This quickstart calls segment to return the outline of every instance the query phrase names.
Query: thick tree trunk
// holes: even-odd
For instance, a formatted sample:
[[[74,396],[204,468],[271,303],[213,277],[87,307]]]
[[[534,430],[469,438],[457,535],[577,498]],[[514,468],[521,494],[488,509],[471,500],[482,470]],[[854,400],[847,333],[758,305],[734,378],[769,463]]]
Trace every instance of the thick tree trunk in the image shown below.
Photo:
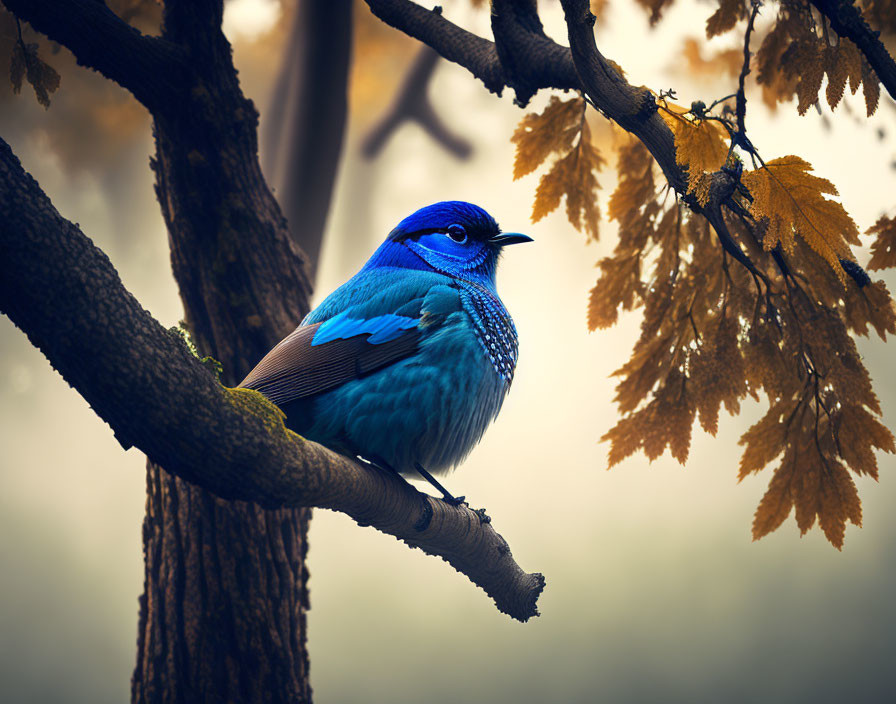
[[[308,509],[263,510],[253,504],[224,501],[149,464],[147,476],[147,509],[144,522],[145,592],[141,599],[137,662],[132,682],[133,702],[310,702],[305,616],[308,605],[306,567]],[[173,269],[185,308],[187,325],[200,351],[221,361],[224,384],[234,384],[307,313],[310,290],[302,257],[290,240],[285,222],[262,176],[257,157],[257,110],[241,93],[227,43],[220,31],[219,2],[168,2],[163,37],[186,49],[193,72],[185,78],[179,99],[154,112],[157,193],[170,236]]]

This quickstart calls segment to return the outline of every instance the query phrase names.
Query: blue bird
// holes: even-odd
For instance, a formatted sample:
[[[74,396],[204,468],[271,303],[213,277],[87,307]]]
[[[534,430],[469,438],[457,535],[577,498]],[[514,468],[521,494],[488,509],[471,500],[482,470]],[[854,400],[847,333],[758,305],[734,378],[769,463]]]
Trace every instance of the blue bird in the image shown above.
[[[493,218],[480,207],[461,201],[445,201],[420,209],[400,222],[357,274],[333,292],[303,320],[297,329],[271,350],[239,386],[257,390],[283,409],[288,428],[339,453],[361,457],[378,466],[406,475],[421,474],[442,492],[446,500],[457,502],[430,474],[448,472],[470,452],[499,411],[512,380],[519,352],[516,329],[496,290],[495,272],[503,246],[533,240],[524,234],[502,232]]]

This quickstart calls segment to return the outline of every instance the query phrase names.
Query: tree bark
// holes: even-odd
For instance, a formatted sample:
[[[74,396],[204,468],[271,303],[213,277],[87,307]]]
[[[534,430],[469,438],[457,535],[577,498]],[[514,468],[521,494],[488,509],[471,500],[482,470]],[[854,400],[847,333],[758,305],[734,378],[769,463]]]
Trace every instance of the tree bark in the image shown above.
[[[221,2],[167,2],[161,38],[183,48],[190,69],[179,84],[179,94],[154,112],[156,190],[169,233],[173,268],[185,309],[187,325],[200,351],[222,362],[224,383],[235,384],[278,341],[292,330],[307,312],[310,287],[301,253],[292,245],[284,219],[261,174],[257,153],[257,111],[240,90],[229,45],[220,30]],[[137,661],[132,681],[132,702],[311,701],[306,643],[308,509],[263,510],[255,504],[225,501],[148,463],[147,508],[144,524],[145,586],[140,602]]]
[[[11,11],[72,51],[80,63],[121,84],[149,109],[154,119],[156,191],[169,232],[173,268],[185,309],[186,321],[199,349],[223,363],[223,378],[233,383],[299,322],[308,309],[310,289],[304,258],[289,238],[286,223],[261,174],[257,153],[257,111],[241,94],[228,43],[220,30],[223,8],[222,0],[167,0],[161,37],[143,36],[100,3],[89,0],[3,0]],[[147,511],[144,523],[145,585],[139,616],[137,663],[131,684],[134,702],[310,701],[305,631],[308,508],[264,511],[254,504],[224,501],[149,464],[147,475]]]

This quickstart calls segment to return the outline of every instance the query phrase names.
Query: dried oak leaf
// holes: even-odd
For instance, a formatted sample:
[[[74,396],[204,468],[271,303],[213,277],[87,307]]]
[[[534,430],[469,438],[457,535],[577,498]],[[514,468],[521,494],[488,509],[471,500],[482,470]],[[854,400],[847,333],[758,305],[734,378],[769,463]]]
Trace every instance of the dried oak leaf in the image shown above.
[[[855,43],[848,39],[841,39],[839,44],[840,54],[840,58],[847,70],[849,86],[852,94],[855,94],[862,82],[862,68],[863,58],[861,52]]]
[[[19,93],[22,86],[22,79],[25,78],[32,86],[39,103],[48,109],[50,102],[49,94],[54,92],[58,89],[60,82],[60,76],[53,68],[38,56],[38,45],[34,43],[25,44],[18,40],[14,45],[12,55],[10,67],[10,76],[14,92]]]
[[[793,500],[791,492],[791,483],[794,471],[794,463],[786,458],[784,462],[776,469],[767,489],[754,515],[752,530],[752,536],[755,541],[776,530],[786,520],[793,506]]]
[[[819,92],[825,73],[825,66],[822,42],[813,33],[805,33],[782,55],[783,69],[788,75],[798,77],[796,88],[798,100],[798,111],[801,116],[817,101]]]
[[[583,119],[584,101],[579,97],[562,102],[557,96],[552,96],[548,105],[542,113],[528,113],[522,118],[511,139],[516,146],[513,174],[514,181],[536,170],[547,158],[551,153],[568,151],[579,133]]]
[[[688,392],[684,376],[678,370],[672,370],[658,389],[653,399],[643,408],[620,420],[600,440],[612,443],[607,459],[610,468],[641,448],[650,461],[660,456],[667,446],[675,459],[684,465],[688,455],[695,408]]]
[[[718,0],[719,6],[717,10],[708,18],[706,26],[706,34],[707,38],[711,38],[732,29],[736,25],[737,21],[745,16],[745,6],[743,0]]]
[[[849,77],[849,72],[846,60],[843,57],[843,41],[839,46],[829,47],[825,50],[825,68],[828,78],[826,90],[826,98],[829,105],[832,110],[836,108],[843,96],[846,84]]]
[[[871,246],[871,258],[865,268],[870,271],[896,267],[896,217],[889,218],[882,215],[878,220],[866,233],[877,235]]]
[[[873,447],[889,453],[896,453],[896,447],[892,433],[861,405],[852,404],[844,406],[835,413],[833,428],[837,441],[837,446],[840,456],[853,471],[861,475],[865,474],[878,479],[878,467]]]
[[[763,240],[763,247],[769,252],[779,243],[787,252],[794,252],[794,233],[798,233],[808,244],[826,260],[845,285],[846,278],[839,259],[853,259],[847,243],[859,245],[858,231],[854,222],[840,203],[826,198],[824,194],[837,195],[837,190],[830,181],[810,174],[812,165],[797,156],[786,156],[769,162],[762,168],[744,173],[741,180],[753,196],[751,211],[754,218],[768,218],[768,229]]]
[[[872,116],[877,109],[879,103],[880,93],[880,82],[876,74],[864,57],[862,57],[861,66],[861,70],[863,90],[866,105],[867,117]]]
[[[844,538],[846,521],[858,526],[862,525],[862,516],[861,505],[855,485],[851,476],[839,463],[833,462],[825,466],[826,471],[822,476],[820,491],[821,495],[818,513],[819,523],[826,537],[838,550],[842,549]]]
[[[676,150],[676,162],[688,170],[688,192],[696,192],[701,185],[704,192],[704,205],[708,196],[708,183],[703,174],[712,174],[724,165],[728,152],[725,140],[728,132],[718,122],[709,120],[692,120],[680,114],[664,110],[660,112],[673,132]]]
[[[873,326],[878,335],[882,340],[886,340],[886,334],[896,335],[896,304],[891,297],[884,281],[877,281],[864,287],[848,286],[844,298],[841,312],[848,328],[858,334],[867,336],[869,325]]]
[[[569,221],[577,229],[585,231],[591,239],[598,239],[598,226],[600,215],[596,199],[596,193],[599,187],[595,172],[601,169],[605,162],[597,148],[591,144],[590,131],[586,121],[582,121],[579,142],[567,155],[557,160],[549,171],[543,175],[537,187],[532,216],[532,221],[537,222],[558,207],[562,197],[566,196],[566,210]]]
[[[598,265],[601,270],[601,275],[590,294],[588,309],[588,330],[602,329],[614,325],[618,318],[618,310],[620,306],[625,310],[633,310],[643,296],[644,285],[640,277],[640,253],[636,252],[618,257],[603,258]]]
[[[773,403],[765,415],[742,435],[738,443],[746,447],[740,461],[738,481],[751,474],[762,470],[784,451],[786,441],[790,426],[795,415],[802,406],[796,399],[784,399]]]
[[[630,140],[618,149],[617,171],[620,182],[609,199],[608,210],[609,218],[620,222],[624,226],[638,216],[644,206],[656,200],[656,186],[653,174],[653,157],[640,140]]]
[[[778,102],[789,100],[795,92],[798,79],[795,75],[786,74],[782,69],[782,57],[789,44],[790,40],[787,21],[779,21],[771,31],[765,37],[756,55],[757,75],[757,83],[762,86],[762,98],[766,105],[772,109],[776,108]]]
[[[691,381],[693,395],[701,427],[711,435],[717,434],[719,410],[723,403],[730,414],[737,414],[740,409],[740,399],[746,395],[745,369],[737,338],[739,330],[736,321],[726,316],[720,320],[713,319],[701,326],[703,337],[697,350],[689,356],[689,377]]]

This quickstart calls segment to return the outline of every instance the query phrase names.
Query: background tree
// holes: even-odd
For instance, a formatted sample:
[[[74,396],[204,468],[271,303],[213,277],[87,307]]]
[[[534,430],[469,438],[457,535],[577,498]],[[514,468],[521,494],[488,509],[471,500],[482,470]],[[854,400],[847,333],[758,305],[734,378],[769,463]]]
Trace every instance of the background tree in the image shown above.
[[[623,183],[610,203],[610,212],[622,225],[620,256],[604,263],[602,269],[609,274],[627,272],[623,264],[631,265],[624,281],[616,282],[621,291],[604,281],[595,291],[607,293],[604,300],[599,292],[592,308],[592,321],[600,325],[615,317],[619,303],[632,307],[639,301],[645,303],[649,320],[651,313],[659,319],[645,325],[645,343],[654,335],[662,341],[654,344],[653,355],[662,357],[656,367],[661,370],[660,379],[656,378],[655,357],[643,362],[640,367],[626,370],[630,387],[634,385],[637,391],[626,400],[620,397],[622,412],[635,412],[626,427],[626,417],[610,435],[615,440],[612,458],[643,445],[649,455],[659,454],[671,441],[673,453],[680,457],[687,453],[687,438],[697,408],[704,427],[712,431],[720,402],[725,400],[732,408],[748,389],[729,378],[716,379],[720,372],[709,372],[701,379],[701,366],[719,359],[726,342],[728,355],[736,348],[734,356],[728,359],[727,369],[737,369],[754,347],[742,344],[742,336],[748,329],[730,329],[743,318],[755,322],[760,318],[791,334],[807,319],[817,319],[812,296],[805,296],[810,311],[794,310],[790,320],[783,304],[793,295],[789,285],[809,288],[812,295],[817,293],[809,284],[830,286],[827,307],[839,315],[839,295],[833,285],[849,285],[853,282],[837,272],[851,269],[840,264],[840,259],[849,260],[836,237],[839,232],[822,237],[815,245],[830,266],[826,270],[820,262],[811,270],[806,270],[813,254],[797,241],[792,246],[805,249],[794,252],[787,249],[791,223],[797,224],[797,230],[811,230],[813,221],[807,217],[808,225],[798,221],[802,214],[799,207],[791,209],[790,220],[778,223],[773,219],[781,215],[769,209],[763,210],[754,202],[755,211],[747,215],[751,205],[734,192],[725,193],[725,189],[735,189],[731,182],[737,178],[729,172],[737,169],[735,162],[724,163],[731,157],[725,141],[733,142],[745,139],[744,117],[736,112],[729,117],[719,110],[709,114],[697,105],[688,112],[662,100],[662,114],[671,128],[665,127],[654,110],[632,112],[623,100],[607,105],[597,97],[603,96],[608,86],[587,89],[587,96],[600,108],[614,116],[619,123],[645,132],[640,136],[652,150],[673,186],[677,187],[683,198],[696,211],[705,213],[715,229],[715,234],[699,219],[689,219],[677,206],[664,209],[654,193],[660,184],[651,172],[649,159],[638,144],[623,145],[620,158],[621,170],[628,183]],[[840,448],[821,448],[824,437],[834,437],[823,424],[836,422],[831,417],[826,422],[819,412],[827,405],[822,395],[853,388],[854,377],[840,380],[841,388],[829,388],[819,383],[820,375],[809,351],[830,342],[830,336],[806,345],[802,340],[788,342],[798,354],[794,358],[808,360],[804,369],[783,368],[778,377],[759,382],[761,376],[754,376],[754,388],[760,383],[763,389],[775,393],[780,387],[789,392],[796,408],[804,414],[792,438],[785,436],[780,442],[781,448],[791,448],[791,457],[785,456],[777,491],[782,500],[766,524],[772,527],[779,516],[782,521],[791,508],[784,499],[797,497],[797,520],[802,528],[807,528],[818,514],[822,521],[822,526],[835,543],[842,539],[842,526],[846,519],[856,519],[855,507],[838,491],[834,502],[824,502],[825,493],[831,488],[824,482],[844,476],[837,468],[830,470],[824,465],[826,457],[835,462],[845,461],[855,469],[865,466],[869,453],[860,446],[853,465]],[[536,215],[540,215],[558,205],[562,196],[566,195],[570,218],[590,228],[596,236],[593,170],[602,164],[588,138],[583,102],[573,100],[552,104],[553,111],[542,113],[542,122],[530,117],[520,130],[520,170],[532,169],[552,151],[559,152],[559,158],[542,180],[536,204]],[[453,30],[450,26],[436,24],[433,43],[438,44],[437,39],[461,37],[464,41],[457,47],[440,47],[448,58],[480,57],[486,48],[485,60],[473,68],[482,68],[488,86],[494,88],[504,81],[515,88],[519,99],[523,101],[543,82],[560,87],[577,87],[571,78],[569,57],[561,59],[558,49],[543,38],[532,8],[495,3],[492,20],[498,46],[491,48]],[[768,170],[759,169],[758,176],[774,173],[778,167],[796,172],[769,178],[771,185],[754,184],[754,190],[768,189],[768,199],[773,200],[774,183],[783,181],[788,187],[783,190],[804,189],[814,198],[813,207],[825,222],[833,215],[843,217],[821,194],[831,186],[810,180],[803,165],[795,161],[779,164],[770,161]],[[435,15],[415,13],[409,4],[372,3],[385,13],[389,4],[401,11],[400,17],[411,26],[418,21],[425,28]],[[713,291],[696,291],[714,273],[718,278],[715,286],[724,290],[722,310],[713,310],[711,301],[697,300],[695,293],[712,298]],[[804,452],[813,432],[818,456],[822,466],[796,465],[795,452]],[[741,231],[742,223],[720,220],[714,210],[722,205],[736,211],[738,205],[750,225]],[[729,267],[725,256],[701,259],[691,254],[718,248],[717,239],[739,263],[732,261]],[[869,436],[867,429],[878,430],[870,434],[871,440],[885,445],[888,437],[868,416],[866,432],[858,434],[866,441]],[[846,352],[848,367],[859,359],[850,353],[850,342],[842,337],[834,352],[835,358]],[[659,281],[670,271],[676,271],[668,284],[652,297],[646,283]],[[869,306],[866,316],[873,325],[875,315],[885,315],[890,308],[886,304]],[[764,255],[758,247],[749,248],[750,238],[758,233],[763,244],[770,243],[771,255]],[[875,409],[868,395],[856,399],[852,409],[857,416],[863,408]],[[804,67],[790,70],[797,83],[793,91],[809,91],[800,81],[806,72]],[[748,373],[754,374],[773,366],[769,359],[760,359]],[[748,220],[751,214],[756,221],[769,216],[771,229],[762,232],[762,226]],[[657,258],[655,274],[641,277],[641,270],[647,271],[652,257]],[[523,50],[537,58],[528,66],[519,59]],[[532,142],[539,139],[540,132],[546,144],[535,147],[525,142],[527,134]],[[743,245],[747,251],[738,256],[730,240]],[[883,318],[880,322],[882,330],[892,329],[892,319]],[[724,165],[729,169],[716,178],[707,175]],[[540,66],[548,66],[542,77],[528,74]],[[782,21],[788,21],[793,5],[781,11]],[[863,321],[861,316],[848,325],[859,330]],[[500,61],[500,70],[488,72],[488,66],[495,67],[496,55]],[[793,474],[797,468],[807,474],[794,480]],[[610,72],[610,90],[619,77]],[[674,342],[673,350],[665,353],[665,342]],[[776,251],[773,244],[779,240],[786,247]],[[866,102],[874,88],[865,86]],[[852,269],[852,274],[861,279],[861,269]],[[712,338],[706,331],[707,324],[715,331]],[[631,92],[638,98],[638,91],[623,89],[621,93]],[[785,386],[800,381],[796,390]],[[769,232],[778,232],[778,238],[769,238]],[[770,412],[768,417],[774,420],[781,416]],[[642,400],[649,402],[645,407],[637,408]],[[626,242],[626,231],[635,240]],[[863,83],[876,85],[873,77]],[[672,148],[672,132],[678,151]],[[794,32],[806,33],[805,25]],[[812,43],[801,35],[802,44]],[[848,233],[850,229],[844,224],[840,229]],[[824,302],[824,287],[818,295]],[[795,38],[787,46],[800,44]],[[652,9],[656,17],[661,6]],[[636,241],[648,235],[650,241]],[[801,10],[798,16],[805,20],[806,16]],[[671,427],[667,422],[671,419],[677,424]],[[878,251],[886,253],[885,243]],[[833,331],[838,332],[837,324],[833,322]],[[806,240],[813,245],[811,233]],[[777,447],[772,443],[766,453]],[[579,25],[571,21],[572,30]],[[726,229],[731,239],[725,240]],[[787,476],[788,460],[791,474]],[[843,411],[842,419],[850,415]],[[804,99],[800,94],[800,108]],[[749,175],[742,180],[749,183]],[[789,398],[785,392],[780,398]]]

